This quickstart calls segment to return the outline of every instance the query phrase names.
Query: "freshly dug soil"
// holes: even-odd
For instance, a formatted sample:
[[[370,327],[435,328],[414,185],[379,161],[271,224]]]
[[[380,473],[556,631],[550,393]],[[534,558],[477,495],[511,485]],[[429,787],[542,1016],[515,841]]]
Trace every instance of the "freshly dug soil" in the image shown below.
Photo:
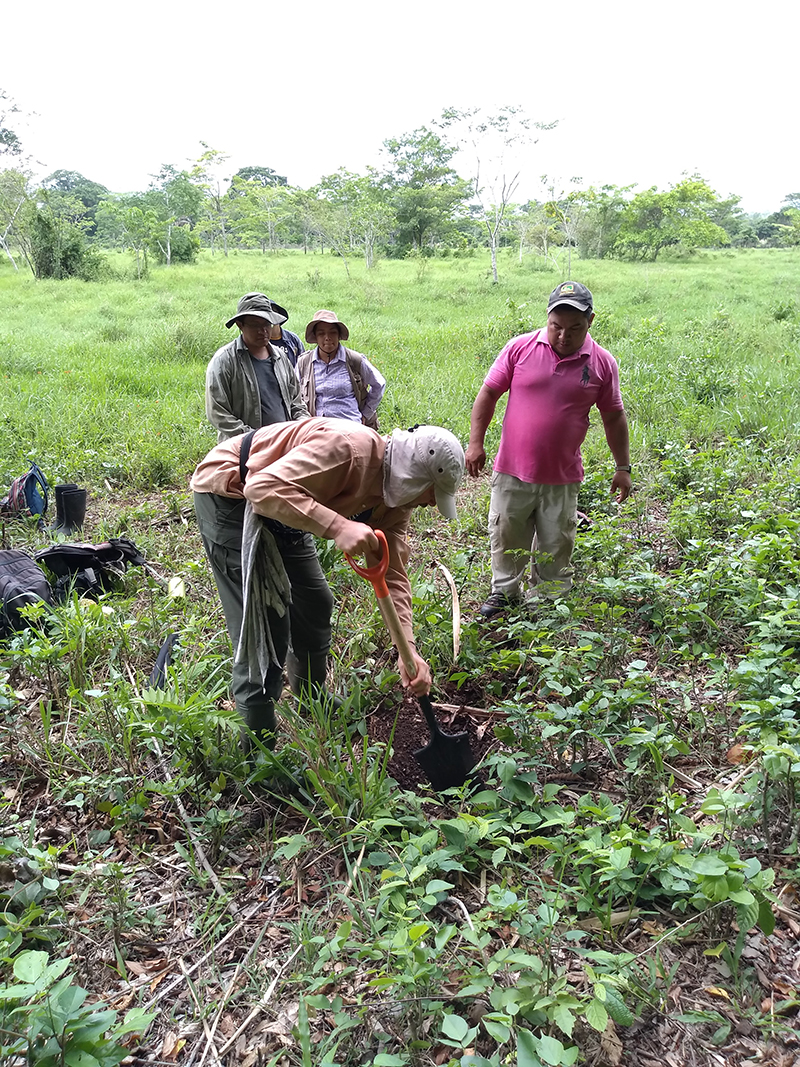
[[[394,727],[394,736],[391,743],[393,752],[388,765],[388,773],[402,788],[422,793],[431,787],[413,753],[430,742],[430,734],[418,701],[413,698],[404,698],[401,704],[381,706],[367,718],[369,740],[389,743]],[[444,733],[467,733],[476,763],[496,744],[491,719],[478,719],[462,711],[454,712],[436,710],[437,719]]]

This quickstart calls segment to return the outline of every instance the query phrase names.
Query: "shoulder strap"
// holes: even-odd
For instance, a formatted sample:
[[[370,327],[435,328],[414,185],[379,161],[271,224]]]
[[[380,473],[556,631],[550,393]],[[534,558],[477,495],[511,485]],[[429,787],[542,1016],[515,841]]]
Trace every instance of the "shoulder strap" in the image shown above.
[[[247,473],[247,463],[249,456],[254,435],[256,431],[252,430],[243,436],[241,444],[239,462],[239,470],[241,483],[244,487]]]
[[[365,388],[363,378],[363,356],[345,347],[346,365],[359,409],[362,410],[368,396],[368,390]]]

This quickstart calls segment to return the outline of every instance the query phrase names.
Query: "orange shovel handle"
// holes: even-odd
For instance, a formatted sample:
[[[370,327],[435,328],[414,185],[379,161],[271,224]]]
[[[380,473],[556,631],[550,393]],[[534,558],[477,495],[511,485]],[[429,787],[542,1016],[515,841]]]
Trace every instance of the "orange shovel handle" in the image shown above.
[[[375,591],[379,608],[392,640],[396,647],[410,678],[415,678],[418,672],[417,664],[407,638],[403,630],[385,580],[389,562],[389,548],[385,534],[381,529],[372,530],[380,541],[382,554],[379,563],[371,567],[364,567],[355,562],[351,556],[345,553],[345,558],[356,573],[371,582]]]
[[[379,600],[389,596],[389,591],[385,581],[385,576],[388,570],[389,558],[388,542],[385,533],[380,529],[372,530],[380,542],[381,550],[381,557],[378,563],[371,567],[366,567],[357,563],[349,554],[345,553],[345,557],[352,568],[357,574],[371,582]]]

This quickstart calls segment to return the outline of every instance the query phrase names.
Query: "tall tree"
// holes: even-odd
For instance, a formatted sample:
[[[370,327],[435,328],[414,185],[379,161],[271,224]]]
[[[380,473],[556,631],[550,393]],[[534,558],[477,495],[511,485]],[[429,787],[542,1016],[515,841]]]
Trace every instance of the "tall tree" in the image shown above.
[[[226,209],[230,228],[246,246],[260,245],[262,252],[273,251],[280,246],[286,225],[292,216],[292,190],[282,185],[264,184],[258,180],[245,179],[235,176],[230,187]]]
[[[571,261],[572,249],[577,246],[579,229],[586,213],[585,203],[575,197],[575,190],[568,190],[563,181],[559,179],[542,175],[542,182],[547,189],[548,199],[545,204],[545,212],[552,219],[563,238],[562,245],[566,247],[568,256],[566,276],[571,277]],[[578,184],[582,180],[578,177],[570,178],[570,184]]]
[[[437,125],[448,130],[459,148],[469,158],[471,193],[486,232],[490,249],[493,284],[498,283],[497,248],[507,211],[519,184],[521,169],[520,151],[534,140],[533,130],[551,130],[556,124],[534,123],[526,117],[521,107],[506,105],[493,112],[480,108],[461,110],[453,108],[445,109]]]
[[[98,204],[109,195],[109,190],[101,184],[88,179],[78,172],[61,169],[55,171],[42,181],[42,188],[51,191],[51,201],[54,196],[65,195],[76,199],[84,205],[84,227],[86,234],[93,237],[96,227],[95,221]]]
[[[171,265],[173,258],[190,262],[197,254],[199,242],[191,232],[198,219],[204,194],[186,170],[178,170],[173,164],[164,164],[152,182],[149,190],[141,198],[142,203],[138,206],[155,214],[159,224],[153,230],[151,243],[155,254],[160,254],[167,266]]]
[[[334,173],[323,177],[315,189],[319,204],[325,205],[319,213],[318,224],[321,233],[328,237],[328,243],[335,247],[337,243],[347,243],[352,251],[357,248],[363,252],[367,269],[373,267],[378,244],[387,236],[394,218],[393,213],[388,206],[379,175],[372,169],[365,175],[358,175],[341,168]],[[332,239],[330,230],[335,230],[337,237]]]
[[[200,142],[204,150],[193,166],[191,172],[191,179],[203,193],[203,207],[206,224],[204,228],[210,239],[213,253],[216,239],[221,239],[224,255],[228,256],[228,217],[229,199],[223,191],[223,185],[228,185],[229,179],[223,176],[229,155],[219,150],[210,148],[205,142]]]
[[[287,177],[279,175],[269,167],[257,166],[247,166],[241,168],[235,173],[231,182],[230,194],[235,195],[234,184],[237,179],[241,182],[251,182],[259,184],[265,187],[274,186],[287,186]]]
[[[620,225],[622,214],[629,200],[633,186],[618,186],[611,184],[570,192],[568,198],[571,203],[579,205],[581,210],[576,229],[577,245],[582,258],[603,258],[611,253]]]
[[[9,157],[16,159],[22,158],[23,150],[21,140],[14,127],[17,123],[13,116],[21,114],[20,109],[5,90],[0,89],[0,158]]]
[[[423,126],[399,138],[384,140],[384,149],[389,161],[380,181],[396,217],[396,240],[401,252],[414,248],[421,251],[436,241],[444,239],[454,229],[456,213],[460,210],[470,194],[469,184],[459,177],[451,162],[458,148],[446,142],[438,133]]]
[[[635,195],[622,213],[619,230],[614,246],[614,254],[624,258],[654,260],[663,249],[676,245],[687,250],[729,244],[729,238],[724,229],[713,221],[713,213],[720,205],[720,196],[697,174],[685,178],[665,192],[660,192],[654,187]]]
[[[28,174],[16,169],[0,170],[0,245],[15,269],[19,269],[11,249],[12,241],[33,270],[27,235],[24,225],[25,217],[24,207],[30,199]]]

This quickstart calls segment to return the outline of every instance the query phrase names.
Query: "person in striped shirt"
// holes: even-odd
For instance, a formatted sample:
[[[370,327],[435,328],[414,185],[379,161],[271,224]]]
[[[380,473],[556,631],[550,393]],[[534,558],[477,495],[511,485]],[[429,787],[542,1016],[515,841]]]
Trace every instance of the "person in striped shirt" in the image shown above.
[[[331,310],[318,310],[306,327],[305,341],[317,347],[299,356],[296,367],[302,397],[312,416],[341,418],[362,423],[377,430],[377,410],[386,389],[386,379],[363,355],[344,346],[341,342],[349,339],[348,327]]]

